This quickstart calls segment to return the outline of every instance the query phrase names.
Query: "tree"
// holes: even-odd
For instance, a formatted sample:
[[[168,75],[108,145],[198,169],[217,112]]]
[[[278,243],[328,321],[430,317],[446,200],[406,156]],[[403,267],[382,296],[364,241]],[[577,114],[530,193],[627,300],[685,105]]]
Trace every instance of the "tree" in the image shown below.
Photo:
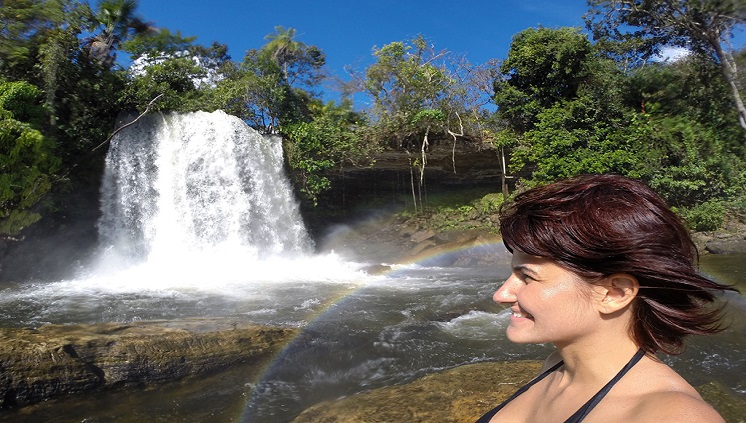
[[[325,54],[316,46],[310,46],[296,40],[296,29],[276,25],[275,32],[264,37],[270,41],[262,47],[261,54],[266,55],[265,59],[269,59],[281,70],[283,79],[286,85],[308,89],[316,86],[326,76],[321,72],[326,61]]]
[[[364,115],[353,111],[350,100],[343,100],[339,105],[332,101],[323,104],[318,100],[312,100],[309,106],[312,116],[312,121],[302,121],[289,124],[283,129],[285,152],[289,166],[292,170],[301,192],[316,205],[319,194],[331,188],[331,182],[328,176],[329,171],[344,164],[359,166],[367,163],[368,155],[375,147],[365,141],[358,128],[364,124]]]
[[[152,25],[142,20],[136,13],[138,0],[99,0],[95,11],[92,16],[90,32],[98,31],[98,33],[87,41],[89,57],[110,68],[116,60],[116,51],[120,44],[133,36],[154,31]]]
[[[501,65],[501,76],[495,80],[495,102],[498,106],[498,116],[507,122],[510,128],[520,134],[532,128],[538,114],[544,109],[562,100],[570,100],[576,97],[579,88],[589,77],[589,60],[592,55],[592,47],[590,41],[576,28],[563,27],[558,29],[540,28],[529,28],[513,36],[507,59]]]
[[[291,28],[276,27],[276,33],[266,36],[271,40],[260,49],[249,50],[240,64],[232,69],[226,69],[226,78],[218,83],[212,95],[213,99],[212,106],[226,110],[243,118],[253,127],[267,133],[280,131],[284,125],[300,121],[310,121],[312,118],[307,105],[317,94],[317,90],[324,77],[323,67],[325,63],[325,55],[318,47],[295,41],[295,30]]]
[[[194,43],[197,37],[183,37],[179,32],[173,33],[167,29],[163,28],[156,32],[138,36],[122,44],[122,49],[130,53],[133,63],[128,70],[128,81],[126,90],[122,94],[120,103],[123,109],[143,111],[155,97],[160,96],[158,102],[152,105],[152,110],[193,111],[199,109],[209,109],[204,100],[208,95],[207,91],[216,85],[217,81],[223,78],[223,67],[230,67],[230,58],[227,53],[227,46],[217,43],[207,47]]]
[[[734,29],[746,23],[746,3],[742,0],[671,0],[661,1],[639,0],[589,0],[590,11],[586,16],[587,25],[592,31],[595,39],[630,39],[629,34],[623,33],[622,28],[627,27],[639,28],[632,36],[646,42],[637,44],[636,48],[644,50],[648,57],[665,45],[683,47],[708,56],[720,66],[738,114],[738,120],[742,128],[746,129],[746,110],[739,90],[737,66],[729,43]]]
[[[37,221],[40,217],[39,213],[31,208],[50,190],[52,177],[59,165],[59,159],[53,155],[53,145],[50,139],[43,136],[39,129],[44,115],[38,101],[41,96],[41,90],[25,82],[0,82],[0,236],[14,236],[25,227]]]
[[[27,63],[29,58],[32,54],[33,45],[32,40],[33,35],[47,27],[49,22],[44,11],[44,3],[36,1],[24,0],[5,0],[0,8],[0,57],[0,71],[7,76],[22,63]]]
[[[506,59],[501,66],[502,75],[495,83],[495,101],[498,107],[497,116],[507,124],[507,135],[514,138],[511,142],[500,136],[502,144],[512,147],[511,168],[515,171],[531,172],[523,183],[530,186],[588,172],[616,172],[631,175],[638,174],[637,145],[631,144],[618,132],[628,123],[628,108],[624,105],[622,93],[623,75],[612,61],[597,54],[587,37],[574,28],[528,28],[514,37]]]
[[[456,77],[447,66],[448,50],[437,51],[420,35],[408,42],[394,42],[373,50],[377,62],[366,68],[364,76],[355,75],[358,87],[372,98],[374,106],[372,111],[374,118],[370,134],[374,142],[394,148],[404,149],[408,154],[416,153],[413,163],[418,172],[420,205],[428,152],[432,139],[448,136],[452,136],[454,140],[465,135],[462,116],[466,115],[466,109],[460,101],[464,99],[463,87],[458,85]],[[412,193],[416,211],[418,200],[415,192],[414,173],[411,173]]]

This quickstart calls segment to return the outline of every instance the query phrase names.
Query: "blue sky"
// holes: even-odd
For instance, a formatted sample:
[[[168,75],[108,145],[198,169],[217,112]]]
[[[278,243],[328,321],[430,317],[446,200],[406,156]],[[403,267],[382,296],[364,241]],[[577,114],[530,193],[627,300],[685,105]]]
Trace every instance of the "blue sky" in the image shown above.
[[[361,70],[372,62],[371,50],[394,41],[406,41],[421,33],[434,44],[437,50],[444,49],[466,56],[471,63],[480,64],[492,58],[505,59],[513,35],[529,27],[583,26],[582,15],[587,11],[586,0],[465,0],[461,1],[431,0],[426,1],[384,0],[363,2],[354,0],[281,0],[263,1],[213,0],[140,0],[138,11],[144,19],[174,32],[178,30],[184,36],[197,36],[197,43],[209,45],[216,41],[226,44],[233,60],[240,61],[247,49],[258,48],[266,43],[265,36],[274,32],[274,27],[280,25],[297,29],[298,41],[317,46],[326,53],[329,73],[347,80],[345,65]]]

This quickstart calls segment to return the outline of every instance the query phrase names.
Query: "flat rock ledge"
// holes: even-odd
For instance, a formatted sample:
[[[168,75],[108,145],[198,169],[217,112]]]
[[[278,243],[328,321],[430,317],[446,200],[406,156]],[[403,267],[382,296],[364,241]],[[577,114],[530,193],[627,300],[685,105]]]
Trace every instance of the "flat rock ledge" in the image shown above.
[[[45,325],[38,328],[0,328],[0,408],[18,407],[68,395],[128,387],[153,385],[185,378],[204,376],[240,363],[260,362],[278,351],[298,333],[298,329],[270,327],[228,319],[188,319],[180,320],[69,325]]]
[[[405,385],[380,388],[339,399],[316,404],[299,415],[292,423],[375,423],[408,422],[473,423],[482,415],[503,401],[537,374],[541,366],[540,361],[516,361],[472,364],[462,366],[427,376]],[[722,414],[727,423],[746,423],[746,400],[714,382],[697,387],[703,398]]]
[[[292,423],[367,423],[412,422],[463,422],[473,423],[483,414],[501,402],[536,375],[541,366],[540,361],[516,361],[472,364],[460,366],[449,370],[429,375],[408,384],[398,386],[384,387],[337,400],[320,403],[306,410],[295,419]]]

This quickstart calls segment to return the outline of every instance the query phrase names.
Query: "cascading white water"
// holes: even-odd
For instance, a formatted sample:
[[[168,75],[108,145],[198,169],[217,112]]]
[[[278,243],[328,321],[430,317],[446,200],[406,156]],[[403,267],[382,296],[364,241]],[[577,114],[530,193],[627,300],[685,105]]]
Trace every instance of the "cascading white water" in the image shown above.
[[[106,167],[102,188],[102,216],[98,226],[102,243],[124,256],[136,260],[161,261],[177,258],[183,259],[196,253],[208,254],[212,251],[238,249],[257,258],[306,255],[312,248],[283,168],[283,154],[280,137],[264,137],[249,127],[238,118],[219,111],[147,116],[114,136],[106,160]]]

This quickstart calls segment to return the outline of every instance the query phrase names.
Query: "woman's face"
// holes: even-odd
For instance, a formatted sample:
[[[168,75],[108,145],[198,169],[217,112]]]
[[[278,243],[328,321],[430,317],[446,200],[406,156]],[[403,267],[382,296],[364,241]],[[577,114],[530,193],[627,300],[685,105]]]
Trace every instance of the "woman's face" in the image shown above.
[[[581,279],[578,275],[561,267],[549,259],[528,255],[516,250],[512,258],[512,274],[495,293],[493,297],[494,301],[510,306],[512,312],[507,332],[508,339],[517,343],[540,343],[551,342],[558,346],[576,341],[592,333],[599,314],[592,307],[592,290],[589,284]]]

